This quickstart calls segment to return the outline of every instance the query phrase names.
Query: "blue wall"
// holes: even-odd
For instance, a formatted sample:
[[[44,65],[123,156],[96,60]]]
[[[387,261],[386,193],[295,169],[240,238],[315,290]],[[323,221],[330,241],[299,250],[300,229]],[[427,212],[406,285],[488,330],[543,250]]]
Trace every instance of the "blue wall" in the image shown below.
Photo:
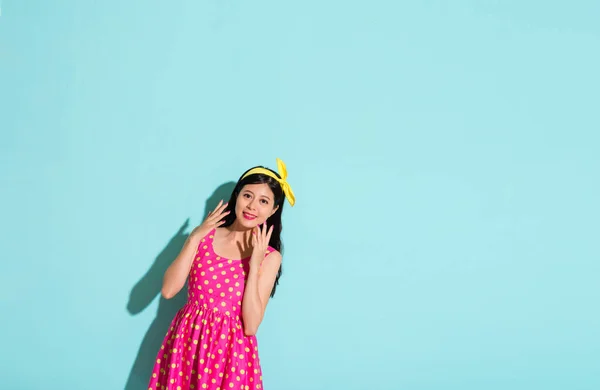
[[[247,168],[259,163],[275,167],[276,156],[286,161],[298,204],[284,212],[284,277],[258,334],[267,390],[373,389],[574,390],[600,389],[600,249],[595,239],[599,238],[600,99],[599,2],[485,1],[364,2],[200,1],[3,1],[0,19],[0,114],[1,233],[2,389],[145,389],[155,351],[183,295],[167,303],[158,296],[162,274],[189,232]]]

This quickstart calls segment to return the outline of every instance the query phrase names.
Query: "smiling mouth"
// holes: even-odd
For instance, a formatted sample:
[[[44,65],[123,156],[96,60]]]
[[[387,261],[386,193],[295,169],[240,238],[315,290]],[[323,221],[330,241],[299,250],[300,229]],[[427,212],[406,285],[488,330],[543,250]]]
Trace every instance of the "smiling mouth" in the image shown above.
[[[252,220],[257,218],[258,217],[254,215],[246,212],[243,212],[243,215],[245,219]]]

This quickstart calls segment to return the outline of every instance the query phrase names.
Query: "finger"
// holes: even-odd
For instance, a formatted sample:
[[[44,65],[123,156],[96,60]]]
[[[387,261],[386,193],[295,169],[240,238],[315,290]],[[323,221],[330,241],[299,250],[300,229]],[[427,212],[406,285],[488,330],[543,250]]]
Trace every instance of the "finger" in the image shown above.
[[[259,236],[258,237],[258,243],[260,248],[264,247],[265,233],[266,229],[264,228],[264,224],[261,224],[261,231]]]
[[[218,215],[222,214],[222,212],[226,209],[227,205],[227,203],[224,203],[223,205],[222,200],[219,204],[219,206],[213,211],[213,215]]]
[[[253,230],[251,240],[252,245],[254,248],[257,244],[257,236],[258,236],[256,231]]]
[[[268,226],[266,222],[265,222],[263,227],[262,242],[263,247],[265,247],[267,243]]]
[[[214,213],[222,206],[223,202],[223,200],[220,200],[216,207],[213,209],[212,213]]]
[[[219,219],[221,219],[230,214],[230,211],[226,211],[219,214]]]
[[[225,214],[223,211],[227,206],[227,204],[225,204],[223,205],[214,211],[210,217],[213,221],[214,222],[215,220],[219,220],[229,213],[229,211],[228,210]]]
[[[209,213],[205,220],[209,222],[214,222],[215,216],[214,211],[210,212],[212,213]]]
[[[216,207],[213,209],[209,215],[212,216],[213,216],[219,213],[219,211],[223,205],[223,200],[220,200]]]
[[[222,202],[222,200],[220,200],[216,207],[208,213],[206,218],[207,220],[210,219],[221,206]]]
[[[269,229],[269,231],[267,237],[267,244],[271,242],[270,241],[272,234],[274,230],[274,225],[271,225]]]
[[[258,230],[256,237],[256,242],[258,246],[262,245],[262,240],[263,230],[262,225],[257,226]]]

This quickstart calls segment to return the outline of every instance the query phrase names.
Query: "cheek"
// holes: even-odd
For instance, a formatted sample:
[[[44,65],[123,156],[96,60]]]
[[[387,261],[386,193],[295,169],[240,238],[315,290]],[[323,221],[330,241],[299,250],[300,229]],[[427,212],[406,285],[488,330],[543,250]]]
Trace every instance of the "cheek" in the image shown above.
[[[239,216],[243,211],[245,207],[245,205],[244,200],[240,198],[236,200],[235,213],[235,214]]]
[[[236,214],[238,215],[242,215],[240,214],[244,211],[245,205],[243,203],[238,202],[236,205]]]
[[[273,209],[270,205],[264,205],[261,209],[261,215],[265,220],[269,218],[271,216]]]

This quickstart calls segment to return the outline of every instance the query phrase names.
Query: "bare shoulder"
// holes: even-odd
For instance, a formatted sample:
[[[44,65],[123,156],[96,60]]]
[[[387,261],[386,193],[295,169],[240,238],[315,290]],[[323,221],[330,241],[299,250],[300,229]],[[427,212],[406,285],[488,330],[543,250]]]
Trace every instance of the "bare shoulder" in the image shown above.
[[[211,229],[205,228],[207,227],[197,226],[190,234],[190,239],[200,242],[204,239],[207,239],[209,235],[213,230]]]
[[[269,247],[266,254],[266,258],[269,259],[277,259],[281,260],[282,258],[282,256],[280,252],[273,248],[269,246]]]
[[[265,257],[265,258],[262,263],[264,265],[269,264],[267,265],[277,267],[281,264],[282,260],[282,256],[280,252],[273,248],[269,247],[269,250]]]

